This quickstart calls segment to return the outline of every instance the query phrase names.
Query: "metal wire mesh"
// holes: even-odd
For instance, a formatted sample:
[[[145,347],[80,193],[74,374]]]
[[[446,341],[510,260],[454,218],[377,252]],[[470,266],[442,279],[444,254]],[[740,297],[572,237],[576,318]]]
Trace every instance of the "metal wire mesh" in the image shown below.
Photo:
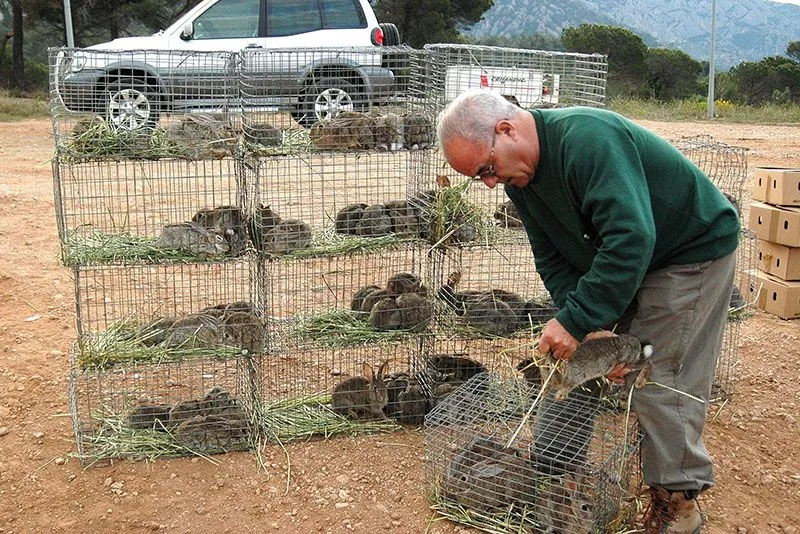
[[[574,391],[565,401],[555,401],[549,394],[539,399],[539,385],[495,373],[482,373],[474,376],[439,403],[425,418],[425,474],[429,498],[434,508],[452,520],[481,528],[509,531],[566,532],[606,532],[609,524],[625,515],[622,504],[631,491],[639,437],[634,420],[594,394]]]
[[[589,106],[604,106],[607,60],[605,56],[598,54],[582,54],[476,45],[430,44],[424,48],[431,53],[429,61],[429,93],[439,109],[442,108],[458,94],[466,89],[484,87],[498,91],[509,100],[525,108],[584,105]]]
[[[250,425],[256,394],[250,357],[243,356],[229,359],[207,358],[171,363],[133,365],[109,370],[86,369],[78,361],[83,349],[83,339],[74,345],[69,394],[69,400],[79,455],[82,463],[91,464],[112,458],[139,459],[153,457],[222,452],[250,449],[251,435]]]
[[[753,232],[743,224],[737,251],[737,268],[731,296],[729,317],[725,330],[712,388],[711,399],[715,401],[725,400],[733,395],[737,376],[739,339],[741,322],[750,316],[753,303],[747,301],[753,281],[753,270],[756,264],[757,240]],[[747,148],[728,145],[714,140],[711,136],[702,136],[685,137],[673,142],[675,146],[695,163],[732,202],[741,216],[745,201],[747,180]]]

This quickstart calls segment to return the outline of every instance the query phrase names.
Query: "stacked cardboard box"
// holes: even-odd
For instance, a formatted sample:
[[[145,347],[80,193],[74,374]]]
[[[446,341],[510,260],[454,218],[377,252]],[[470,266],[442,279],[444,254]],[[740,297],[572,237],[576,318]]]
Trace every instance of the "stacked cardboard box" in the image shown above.
[[[758,308],[785,319],[800,318],[800,169],[763,167],[755,169],[755,179],[752,196],[754,201],[749,208],[749,226],[758,239],[758,269],[755,275],[755,284],[751,289]]]

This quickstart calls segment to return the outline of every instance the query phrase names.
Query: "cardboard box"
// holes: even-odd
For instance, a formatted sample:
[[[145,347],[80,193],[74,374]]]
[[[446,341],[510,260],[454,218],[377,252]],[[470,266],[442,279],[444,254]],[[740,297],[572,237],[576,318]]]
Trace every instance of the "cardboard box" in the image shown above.
[[[777,212],[777,232],[773,241],[791,247],[800,247],[800,208],[779,208]]]
[[[748,271],[752,276],[752,281],[749,289],[750,293],[750,301],[755,303],[758,309],[785,319],[792,319],[800,317],[800,282],[785,281],[760,271]]]
[[[753,231],[757,238],[766,241],[775,241],[777,236],[778,218],[778,208],[774,206],[761,202],[752,202],[749,207],[749,229]]]
[[[782,205],[793,205],[800,206],[800,168],[757,167],[755,173],[753,191],[753,199],[763,201],[771,204]]]
[[[768,241],[758,240],[758,250],[757,261],[759,269],[765,272],[776,276],[784,280],[800,280],[800,247],[789,247]]]

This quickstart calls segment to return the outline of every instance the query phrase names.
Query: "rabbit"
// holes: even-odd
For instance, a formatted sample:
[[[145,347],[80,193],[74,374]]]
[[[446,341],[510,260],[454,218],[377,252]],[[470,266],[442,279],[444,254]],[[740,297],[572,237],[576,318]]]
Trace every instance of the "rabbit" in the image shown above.
[[[370,312],[368,320],[373,329],[380,331],[395,330],[402,328],[402,318],[395,297],[385,297],[375,303]]]
[[[256,144],[268,147],[273,146],[280,146],[282,142],[282,133],[280,129],[269,123],[253,123],[244,125],[243,132],[245,141]]]
[[[169,421],[169,416],[170,406],[166,405],[141,403],[133,408],[127,416],[128,423],[131,428],[139,430],[155,430],[166,431]]]
[[[168,417],[168,428],[172,430],[182,423],[191,419],[196,416],[204,415],[204,402],[201,400],[196,400],[180,401],[172,405],[169,410]]]
[[[335,386],[332,395],[332,408],[335,412],[353,419],[366,418],[373,418],[382,419],[386,417],[383,411],[388,402],[388,396],[384,380],[388,370],[388,359],[381,364],[376,373],[368,363],[364,362],[362,369],[364,376],[357,376],[346,379]]]
[[[171,317],[163,317],[139,327],[137,338],[142,345],[149,346],[154,346],[162,343],[168,339],[170,328],[175,322],[175,318]]]
[[[311,227],[306,222],[292,219],[279,222],[276,226],[264,235],[264,245],[263,250],[274,254],[282,255],[298,250],[311,247],[312,235]]]
[[[397,372],[388,374],[383,378],[387,393],[387,403],[383,410],[387,416],[393,416],[402,414],[402,409],[398,402],[400,393],[406,390],[411,380],[410,374],[403,372]]]
[[[217,450],[226,451],[244,444],[247,434],[247,427],[220,416],[214,415],[195,415],[179,424],[173,431],[174,438],[186,448],[200,450]]]
[[[477,227],[463,216],[457,215],[449,222],[449,230],[452,230],[450,241],[454,243],[467,243],[475,240],[478,235]]]
[[[264,326],[259,318],[252,311],[243,311],[233,310],[227,309],[222,317],[222,342],[228,345],[239,347],[247,354],[254,354],[259,352],[263,349],[265,331]]]
[[[528,316],[533,324],[541,324],[545,323],[554,317],[558,311],[558,310],[551,298],[543,299],[532,298],[524,305],[524,314],[527,326]]]
[[[572,390],[589,380],[604,377],[619,363],[627,364],[633,369],[639,369],[644,371],[637,380],[637,386],[641,387],[641,382],[647,378],[650,366],[650,358],[653,353],[653,345],[643,344],[636,337],[626,334],[622,334],[607,337],[588,339],[578,345],[571,359],[563,364],[562,368],[553,375],[554,382],[550,385],[555,391],[555,399],[564,400]]]
[[[392,221],[385,207],[380,204],[375,204],[365,207],[360,219],[356,225],[356,234],[364,237],[375,236],[381,236],[389,234],[392,229]]]
[[[375,121],[370,117],[362,113],[351,111],[340,112],[335,118],[320,121],[313,125],[309,131],[309,137],[318,148],[333,150],[375,148]]]
[[[241,427],[247,427],[247,417],[237,398],[233,396],[225,389],[218,387],[214,387],[205,393],[200,403],[202,415],[212,415],[227,419],[228,421]]]
[[[391,229],[390,231],[400,237],[416,237],[420,235],[419,221],[418,217],[406,211],[402,211],[391,209],[388,212],[388,216],[391,221]]]
[[[358,224],[362,217],[367,204],[359,203],[351,204],[338,211],[334,222],[335,230],[338,233],[350,235],[357,235],[357,230]]]
[[[533,505],[535,500],[534,489],[535,473],[529,461],[521,457],[514,448],[505,448],[500,444],[483,437],[478,437],[467,443],[461,451],[452,458],[445,470],[442,485],[446,498],[454,500],[465,508],[480,513],[508,511],[512,506]]]
[[[387,113],[374,116],[375,128],[375,141],[378,148],[382,150],[391,151],[395,151],[400,150],[403,146],[403,117],[394,113]]]
[[[387,297],[391,298],[393,296],[389,291],[385,289],[378,288],[364,295],[361,305],[360,311],[364,313],[370,313],[377,302]]]
[[[424,115],[418,114],[408,113],[403,116],[403,137],[404,145],[407,149],[414,150],[426,148],[433,144],[433,133],[435,129],[432,125],[430,119]]]
[[[476,375],[487,371],[484,365],[467,357],[447,355],[433,355],[427,361],[427,368],[435,370],[453,380],[463,382],[468,380]]]
[[[231,248],[223,235],[193,222],[182,222],[163,226],[158,242],[159,247],[178,250],[199,256],[215,257],[227,254]]]
[[[375,291],[380,291],[381,289],[379,286],[372,284],[361,287],[353,296],[350,307],[350,310],[360,312],[365,299],[368,295]]]
[[[511,335],[517,328],[517,316],[509,305],[501,299],[495,298],[488,294],[467,302],[464,313],[467,324],[483,333],[498,337],[506,337]]]
[[[386,285],[386,289],[391,295],[395,296],[407,293],[418,293],[422,287],[422,281],[420,277],[414,274],[406,272],[401,272],[393,275],[389,278]]]
[[[209,348],[219,346],[221,339],[221,324],[219,318],[207,313],[196,313],[177,320],[170,327],[164,343],[165,345],[172,348],[184,348],[188,349],[197,348]]]
[[[398,397],[397,404],[400,410],[400,414],[395,418],[400,422],[417,425],[424,423],[424,417],[430,410],[432,406],[429,396],[425,394],[420,383],[415,379],[411,378],[406,388],[398,393]]]
[[[593,512],[591,504],[587,496],[582,489],[584,477],[583,468],[566,471],[562,476],[547,476],[545,481],[541,482],[537,485],[538,501],[536,508],[538,528],[545,534],[591,534],[594,530]]]
[[[404,293],[395,298],[395,307],[399,315],[399,329],[406,330],[413,332],[420,332],[425,330],[428,326],[433,316],[433,305],[428,299],[415,293]]]
[[[242,254],[247,247],[248,237],[246,229],[245,218],[240,208],[233,206],[221,206],[211,209],[200,209],[192,218],[192,222],[223,236],[229,247],[228,254],[232,256],[237,256]]]
[[[523,226],[516,207],[510,200],[499,205],[493,215],[500,227],[505,228],[522,228]]]

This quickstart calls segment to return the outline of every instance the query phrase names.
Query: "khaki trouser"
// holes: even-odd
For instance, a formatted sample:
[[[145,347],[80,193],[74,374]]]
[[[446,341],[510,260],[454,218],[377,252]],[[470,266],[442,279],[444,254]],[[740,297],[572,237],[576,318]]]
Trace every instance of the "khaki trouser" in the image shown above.
[[[653,368],[650,380],[700,398],[704,403],[656,385],[648,385],[633,392],[632,405],[636,412],[644,435],[642,446],[642,466],[645,483],[673,490],[704,490],[713,484],[712,462],[702,439],[710,393],[727,319],[735,268],[735,252],[725,257],[702,263],[672,266],[647,274],[637,295],[638,310],[630,326],[630,333],[654,346]],[[628,387],[634,377],[628,376]]]
[[[735,253],[720,259],[694,264],[669,266],[646,276],[636,297],[635,316],[628,313],[615,329],[619,333],[627,332],[653,345],[651,381],[688,393],[706,402],[702,403],[654,384],[633,390],[632,405],[636,411],[644,437],[642,445],[642,465],[645,482],[672,490],[703,490],[713,484],[712,463],[701,437],[704,428],[708,401],[727,319],[735,267]],[[534,459],[540,470],[556,475],[575,466],[584,465],[599,402],[600,388],[596,382],[589,382],[582,391],[574,390],[565,401],[554,401],[552,392],[541,401],[534,424]],[[626,377],[629,390],[638,372],[634,372]]]

